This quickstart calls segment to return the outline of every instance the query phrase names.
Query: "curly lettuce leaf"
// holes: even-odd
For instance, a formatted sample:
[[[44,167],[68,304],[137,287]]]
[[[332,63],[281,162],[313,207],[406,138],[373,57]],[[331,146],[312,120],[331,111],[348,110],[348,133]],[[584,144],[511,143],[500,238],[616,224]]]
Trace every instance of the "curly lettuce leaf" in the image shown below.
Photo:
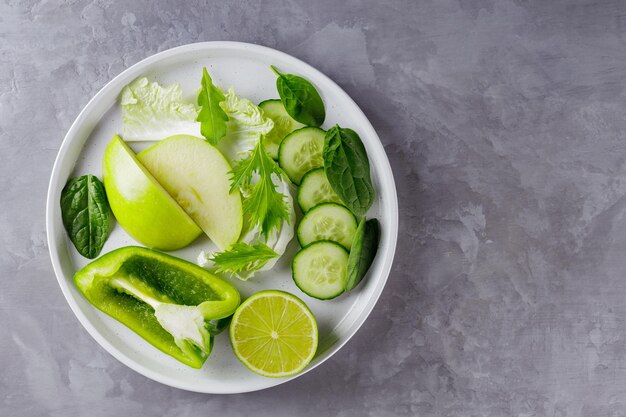
[[[184,101],[180,84],[174,84],[167,86],[162,86],[155,82],[150,83],[147,78],[143,77],[132,82],[123,89],[120,98],[122,113],[124,136],[125,141],[154,141],[178,134],[186,134],[201,137],[201,124],[196,121],[198,114],[198,109],[195,104]]]
[[[256,144],[248,158],[239,161],[232,171],[231,192],[238,189],[244,190],[243,210],[248,214],[251,224],[260,226],[262,236],[267,238],[272,229],[278,229],[283,221],[289,221],[288,207],[285,200],[286,196],[278,191],[273,179],[273,175],[280,179],[282,175],[282,171],[271,157],[267,154],[259,137]]]
[[[216,253],[212,255],[211,261],[217,265],[217,272],[221,273],[228,272],[235,274],[243,272],[249,272],[258,270],[264,266],[268,261],[279,256],[279,255],[268,246],[262,243],[257,243],[253,245],[242,242],[237,242],[229,249],[225,251]]]

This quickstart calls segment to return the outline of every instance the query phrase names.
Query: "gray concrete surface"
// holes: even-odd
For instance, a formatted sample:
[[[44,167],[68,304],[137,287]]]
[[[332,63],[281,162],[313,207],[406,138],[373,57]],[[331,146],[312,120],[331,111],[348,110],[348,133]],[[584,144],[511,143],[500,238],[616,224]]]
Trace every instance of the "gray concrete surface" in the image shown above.
[[[626,416],[626,82],[626,3],[618,0],[558,1],[537,0],[345,1],[123,1],[119,0],[1,1],[0,10],[0,415],[5,416],[381,416]],[[187,393],[152,382],[121,365],[96,344],[75,319],[56,284],[47,252],[44,207],[49,172],[64,134],[82,107],[108,80],[142,58],[171,47],[201,40],[239,40],[275,47],[303,59],[327,73],[346,89],[366,112],[382,138],[395,172],[400,201],[401,227],[397,257],[389,283],[371,317],[353,340],[326,364],[288,385],[246,395],[216,396]]]

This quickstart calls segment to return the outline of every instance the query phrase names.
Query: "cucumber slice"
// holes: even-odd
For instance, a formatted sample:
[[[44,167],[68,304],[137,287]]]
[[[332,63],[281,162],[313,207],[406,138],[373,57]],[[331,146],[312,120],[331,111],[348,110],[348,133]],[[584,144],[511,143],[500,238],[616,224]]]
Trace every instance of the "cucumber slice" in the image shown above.
[[[333,241],[338,243],[348,250],[350,250],[357,227],[357,223],[353,214],[344,206],[334,203],[324,203],[314,207],[306,213],[297,228],[297,237],[301,246],[306,246],[313,242],[325,240]]]
[[[320,128],[314,127],[305,127],[292,132],[285,137],[280,145],[279,152],[279,164],[289,177],[293,183],[299,185],[302,178],[309,170],[323,166],[323,155],[324,141],[326,132]]]
[[[285,136],[293,131],[306,126],[291,118],[286,111],[280,99],[272,99],[263,101],[258,106],[263,110],[264,114],[274,122],[274,126],[270,133],[265,136],[264,135],[263,144],[267,153],[274,159],[278,159],[278,153],[280,144]]]
[[[306,212],[315,206],[321,203],[332,202],[342,204],[341,200],[332,188],[327,178],[323,168],[319,168],[310,171],[302,178],[297,197],[298,203],[303,212]]]
[[[292,262],[292,273],[295,284],[305,293],[312,297],[320,299],[329,299],[337,297],[344,292],[349,254],[343,247],[334,242],[326,241],[316,242],[304,248],[297,253]]]

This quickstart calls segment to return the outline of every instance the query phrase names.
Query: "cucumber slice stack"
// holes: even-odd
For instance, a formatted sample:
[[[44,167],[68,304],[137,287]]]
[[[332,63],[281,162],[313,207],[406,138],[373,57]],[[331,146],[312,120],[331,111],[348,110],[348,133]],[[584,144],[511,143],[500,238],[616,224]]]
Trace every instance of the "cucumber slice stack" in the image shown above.
[[[379,233],[378,223],[374,220],[358,219],[346,206],[332,187],[326,175],[323,156],[326,137],[326,132],[318,127],[307,126],[294,130],[279,141],[278,158],[279,165],[294,184],[299,185],[297,198],[298,204],[305,214],[297,227],[296,236],[302,248],[295,256],[292,263],[292,275],[295,283],[304,293],[312,297],[323,300],[331,299],[356,287],[365,275],[373,260],[378,245]],[[268,101],[262,106],[266,114],[272,114],[276,117],[289,117],[280,102]],[[270,154],[270,145],[265,145]]]

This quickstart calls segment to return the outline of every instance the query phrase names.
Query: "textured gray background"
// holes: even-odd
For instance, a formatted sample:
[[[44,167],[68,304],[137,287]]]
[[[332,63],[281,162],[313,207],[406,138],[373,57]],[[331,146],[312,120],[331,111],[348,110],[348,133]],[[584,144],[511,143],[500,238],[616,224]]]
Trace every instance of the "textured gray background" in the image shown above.
[[[626,79],[626,1],[474,0],[416,1],[220,1],[209,4],[187,1],[160,2],[112,0],[13,1],[0,4],[0,410],[1,416],[296,416],[626,416],[626,150]],[[216,396],[188,393],[154,383],[121,365],[89,338],[69,309],[54,279],[45,241],[44,204],[49,173],[63,136],[82,107],[111,78],[141,59],[166,48],[202,40],[240,40],[271,46],[301,58],[327,73],[353,96],[378,130],[394,169],[400,200],[401,228],[398,253],[390,281],[371,317],[350,343],[323,366],[287,385],[247,395]]]

